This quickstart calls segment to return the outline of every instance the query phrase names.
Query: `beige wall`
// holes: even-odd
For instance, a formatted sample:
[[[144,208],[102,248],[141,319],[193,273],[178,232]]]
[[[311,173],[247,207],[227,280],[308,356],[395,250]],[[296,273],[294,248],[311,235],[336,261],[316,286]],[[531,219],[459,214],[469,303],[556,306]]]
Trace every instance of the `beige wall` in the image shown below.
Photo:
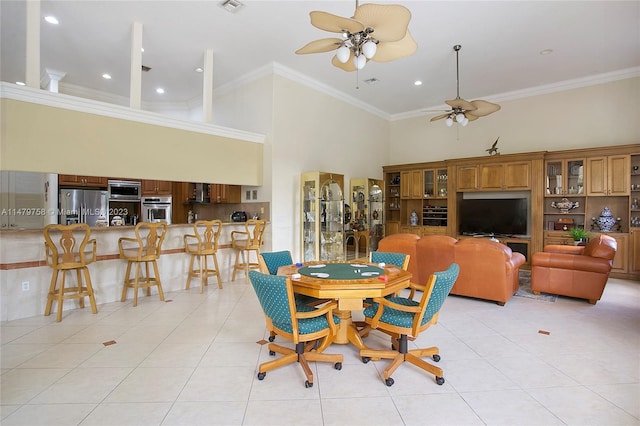
[[[505,154],[535,151],[547,151],[640,143],[640,78],[633,78],[576,89],[509,101],[499,102],[502,107],[500,111],[470,123],[466,127],[458,126],[447,127],[443,120],[429,122],[431,115],[395,121],[391,125],[389,164],[401,164],[488,155],[485,151],[499,136],[498,151]]]
[[[5,170],[34,171],[86,175],[157,179],[179,181],[210,182],[251,185],[261,185],[263,176],[262,164],[263,144],[250,142],[186,130],[149,124],[4,98],[1,102],[1,128],[0,169]]]

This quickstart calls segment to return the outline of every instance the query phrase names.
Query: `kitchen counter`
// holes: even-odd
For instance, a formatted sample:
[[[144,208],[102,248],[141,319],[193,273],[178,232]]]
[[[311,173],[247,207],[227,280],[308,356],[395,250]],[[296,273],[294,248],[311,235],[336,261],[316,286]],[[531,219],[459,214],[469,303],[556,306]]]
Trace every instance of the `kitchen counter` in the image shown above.
[[[52,270],[45,262],[45,249],[42,229],[1,229],[0,234],[0,320],[4,321],[43,314]],[[134,226],[91,227],[91,236],[97,241],[97,261],[89,265],[90,272],[98,304],[111,302],[119,300],[127,262],[119,259],[118,242],[119,237],[134,237]],[[193,234],[193,224],[173,224],[168,226],[167,234],[162,247],[162,254],[158,262],[163,288],[166,292],[182,290],[186,282],[189,257],[184,251],[184,234]],[[229,282],[235,258],[235,253],[231,246],[231,231],[245,229],[245,222],[240,223],[227,221],[223,225],[219,242],[218,261],[223,281]],[[272,239],[270,222],[267,223],[264,239],[264,251],[270,251]],[[68,300],[64,309],[72,309],[78,301]],[[21,282],[30,282],[29,291],[22,291]],[[244,277],[241,273],[236,282],[244,284]],[[215,286],[209,286],[209,291],[222,291]]]

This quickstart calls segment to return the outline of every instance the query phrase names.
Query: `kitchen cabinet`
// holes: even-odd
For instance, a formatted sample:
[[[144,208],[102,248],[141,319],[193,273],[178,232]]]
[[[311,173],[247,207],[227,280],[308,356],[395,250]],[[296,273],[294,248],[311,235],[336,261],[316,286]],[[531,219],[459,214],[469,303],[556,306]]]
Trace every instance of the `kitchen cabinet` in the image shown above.
[[[152,180],[141,180],[142,196],[157,196],[155,195],[172,196],[172,181]]]
[[[422,170],[413,170],[411,171],[403,171],[400,173],[401,195],[402,199],[423,199],[423,174]]]
[[[616,155],[614,156],[606,156],[587,158],[587,196],[630,196],[630,155]]]
[[[91,176],[71,175],[58,174],[58,186],[90,187],[94,187],[107,188],[108,184],[108,177]]]
[[[322,172],[306,172],[301,175],[301,213],[303,262],[318,260],[324,261],[337,260],[345,260],[344,204],[345,202],[343,194],[344,182],[344,175]]]
[[[241,203],[241,185],[214,184],[210,184],[209,189],[210,199],[211,203]]]

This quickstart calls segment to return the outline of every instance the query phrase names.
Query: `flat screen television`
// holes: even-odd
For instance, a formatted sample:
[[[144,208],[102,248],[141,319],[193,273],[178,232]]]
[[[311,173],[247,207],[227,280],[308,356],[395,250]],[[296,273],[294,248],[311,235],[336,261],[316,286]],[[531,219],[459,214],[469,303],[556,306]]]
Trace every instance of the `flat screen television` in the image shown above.
[[[459,225],[461,234],[467,235],[486,234],[503,235],[507,236],[512,235],[527,235],[528,207],[526,198],[518,198],[516,199],[463,199],[460,204]]]

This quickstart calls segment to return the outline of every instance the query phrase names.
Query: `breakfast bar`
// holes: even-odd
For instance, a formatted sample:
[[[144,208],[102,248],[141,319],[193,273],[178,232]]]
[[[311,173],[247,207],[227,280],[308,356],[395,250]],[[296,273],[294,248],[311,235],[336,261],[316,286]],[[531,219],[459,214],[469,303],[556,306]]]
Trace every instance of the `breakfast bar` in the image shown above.
[[[0,230],[0,237],[2,241],[0,245],[0,321],[5,321],[40,315],[44,312],[51,276],[51,268],[45,264],[45,247],[42,229],[15,230]],[[97,261],[89,265],[97,305],[120,300],[127,263],[119,258],[118,249],[118,238],[134,236],[134,226],[91,227],[91,238],[96,238],[97,250]],[[183,235],[193,233],[193,224],[174,224],[169,226],[158,263],[162,284],[165,292],[184,290],[189,266],[189,256],[184,250]],[[236,253],[231,247],[231,231],[245,230],[244,223],[227,222],[223,224],[219,242],[218,259],[223,281],[230,280]],[[271,227],[267,224],[263,246],[265,251],[271,250]],[[65,309],[73,309],[75,301],[65,301]],[[242,283],[244,276],[240,273],[238,282]],[[213,286],[214,291],[218,291],[217,286]]]

